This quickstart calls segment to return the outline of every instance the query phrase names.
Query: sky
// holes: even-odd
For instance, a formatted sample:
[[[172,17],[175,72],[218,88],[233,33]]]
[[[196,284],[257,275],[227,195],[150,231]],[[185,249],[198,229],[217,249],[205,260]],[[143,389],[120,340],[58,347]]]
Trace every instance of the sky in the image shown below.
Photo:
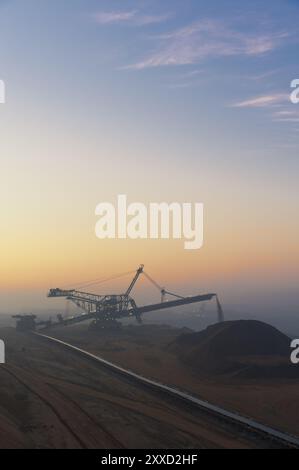
[[[1,199],[0,290],[0,313],[55,308],[58,304],[46,298],[46,289],[134,270],[143,262],[148,272],[163,285],[184,295],[207,291],[218,292],[224,303],[249,306],[254,300],[284,309],[287,304],[298,305],[298,200],[299,105],[290,103],[290,82],[299,77],[298,56],[299,2],[295,0],[264,0],[245,2],[230,0],[170,0],[107,1],[95,0],[0,0],[0,78],[6,83],[6,103],[0,105],[0,195]],[[95,207],[100,202],[115,202],[118,194],[126,194],[131,202],[203,202],[205,206],[204,248],[188,253],[180,240],[98,240],[95,235]],[[158,294],[141,285],[140,301],[155,299]],[[128,281],[118,281],[111,289],[124,290]]]

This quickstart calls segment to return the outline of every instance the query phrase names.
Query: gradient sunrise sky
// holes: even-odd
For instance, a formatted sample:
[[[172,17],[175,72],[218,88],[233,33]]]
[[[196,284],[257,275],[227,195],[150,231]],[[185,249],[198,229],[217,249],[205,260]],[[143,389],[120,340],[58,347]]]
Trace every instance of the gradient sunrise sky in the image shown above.
[[[298,173],[299,107],[290,102],[290,82],[299,76],[299,2],[294,0],[264,0],[245,2],[226,0],[163,0],[114,1],[88,0],[5,0],[0,2],[0,77],[7,85],[6,105],[0,105],[1,138],[0,148],[1,243],[0,248],[0,312],[56,307],[45,296],[47,288],[132,270],[144,263],[149,273],[160,282],[185,294],[206,290],[219,292],[224,302],[249,301],[252,297],[272,293],[298,296],[299,253],[298,242]],[[200,251],[184,251],[182,241],[100,241],[95,236],[95,207],[100,201],[114,202],[118,194],[127,194],[130,202],[203,202],[205,206],[205,245]],[[123,282],[115,287],[122,290]]]

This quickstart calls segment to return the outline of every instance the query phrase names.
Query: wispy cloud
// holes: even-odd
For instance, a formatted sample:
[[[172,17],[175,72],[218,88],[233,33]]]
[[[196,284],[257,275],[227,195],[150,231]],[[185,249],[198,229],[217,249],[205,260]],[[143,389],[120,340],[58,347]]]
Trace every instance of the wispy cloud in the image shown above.
[[[295,109],[294,105],[290,103],[290,98],[289,94],[285,93],[272,93],[274,94],[265,95],[252,98],[241,102],[234,103],[231,107],[238,108],[263,108],[268,111],[268,115],[274,123],[299,123],[299,110]]]
[[[200,70],[199,69],[195,70],[187,71],[185,72],[180,74],[175,77],[176,81],[168,85],[168,88],[173,89],[193,88],[199,86],[201,82],[202,84],[204,74],[204,70]]]
[[[140,13],[138,10],[131,10],[129,11],[122,11],[98,12],[93,15],[94,19],[98,24],[103,25],[122,24],[126,24],[134,26],[141,26],[164,22],[172,16],[170,13],[166,14],[156,15],[149,15]]]
[[[262,81],[268,79],[268,78],[273,76],[279,72],[279,70],[275,69],[277,70],[270,70],[260,74],[255,75],[247,76],[248,79],[255,81]]]
[[[215,57],[241,55],[254,56],[262,55],[273,50],[281,44],[288,36],[286,32],[252,33],[245,33],[226,25],[223,21],[207,20],[203,20],[192,23],[188,26],[163,35],[156,38],[158,42],[157,50],[147,56],[140,61],[129,66],[129,68],[140,69],[163,66],[196,64],[210,57]]]
[[[98,12],[93,15],[93,16],[95,20],[98,24],[110,24],[126,22],[131,21],[133,17],[134,18],[136,14],[135,10],[131,11],[124,11],[102,12]]]
[[[280,118],[288,118],[296,116],[294,117],[299,117],[299,111],[283,110],[279,110],[281,111],[275,111],[273,114],[273,116]]]
[[[277,122],[283,123],[281,122],[292,123],[298,123],[299,121],[299,114],[297,117],[287,118],[281,119],[283,118],[279,119],[275,119],[272,121]]]
[[[289,100],[289,94],[278,93],[277,94],[273,94],[255,97],[244,101],[238,102],[233,104],[232,107],[241,108],[256,108],[267,107],[288,102]]]

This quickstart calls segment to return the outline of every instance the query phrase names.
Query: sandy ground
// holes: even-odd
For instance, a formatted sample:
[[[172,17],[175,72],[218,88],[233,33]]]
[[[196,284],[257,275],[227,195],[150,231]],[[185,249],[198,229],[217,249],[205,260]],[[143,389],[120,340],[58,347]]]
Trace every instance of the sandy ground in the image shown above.
[[[194,370],[179,361],[175,354],[170,352],[167,346],[183,331],[172,328],[151,325],[125,328],[119,331],[101,331],[96,333],[88,330],[87,324],[51,331],[51,334],[81,347],[91,352],[97,353],[103,357],[132,370],[159,381],[189,391],[206,400],[228,409],[239,412],[243,415],[251,417],[265,424],[292,434],[299,436],[299,380],[233,380],[229,377],[217,377],[209,378],[201,376]]]
[[[6,364],[0,366],[0,448],[181,448],[266,448],[270,445],[258,438],[241,435],[234,429],[203,413],[177,403],[171,399],[132,384],[128,381],[88,361],[34,336],[17,333],[11,329],[0,329],[0,336],[6,343]],[[64,334],[68,336],[83,334],[86,348],[86,336],[83,330],[64,329]],[[146,357],[150,367],[145,372],[154,369],[153,363],[155,354]],[[100,349],[99,338],[95,337],[96,349]],[[119,345],[118,354],[123,353],[123,346]],[[141,338],[136,346],[141,348]]]

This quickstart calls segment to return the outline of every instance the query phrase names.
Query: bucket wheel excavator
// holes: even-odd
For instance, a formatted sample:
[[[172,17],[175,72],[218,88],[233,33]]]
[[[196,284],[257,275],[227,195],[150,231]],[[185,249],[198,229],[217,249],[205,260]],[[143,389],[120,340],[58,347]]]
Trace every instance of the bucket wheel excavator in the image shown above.
[[[224,314],[220,303],[217,294],[213,293],[209,294],[203,294],[190,297],[185,297],[168,291],[162,287],[144,271],[144,265],[140,265],[125,293],[121,294],[105,295],[100,295],[84,292],[80,290],[72,289],[65,290],[58,288],[50,289],[47,297],[54,298],[59,298],[63,297],[70,301],[80,308],[85,313],[71,317],[65,318],[61,315],[58,315],[58,321],[47,325],[46,328],[53,326],[74,324],[88,320],[91,320],[91,327],[95,328],[120,327],[120,320],[124,318],[135,317],[138,322],[141,322],[141,318],[143,314],[169,308],[176,308],[185,305],[202,302],[209,301],[216,298],[216,304],[219,322],[224,321]],[[141,275],[145,276],[160,292],[161,296],[161,302],[143,306],[138,306],[131,294],[136,283]],[[166,299],[167,295],[173,298],[170,300]]]

